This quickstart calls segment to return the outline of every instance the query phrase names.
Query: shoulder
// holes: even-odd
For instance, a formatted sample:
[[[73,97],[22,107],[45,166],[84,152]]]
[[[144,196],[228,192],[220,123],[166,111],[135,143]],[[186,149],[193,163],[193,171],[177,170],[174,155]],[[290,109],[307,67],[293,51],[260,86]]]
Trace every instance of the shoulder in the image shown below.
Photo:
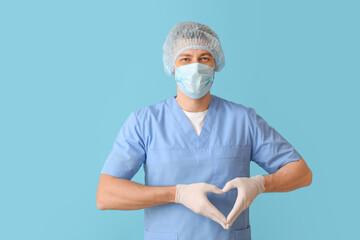
[[[164,109],[169,103],[169,102],[173,96],[170,97],[165,99],[164,99],[154,104],[148,105],[132,112],[131,114],[134,114],[137,118],[142,120],[147,119],[148,119],[153,116],[158,116]]]
[[[232,113],[236,115],[243,115],[241,116],[251,117],[253,114],[254,116],[255,111],[252,107],[246,106],[242,104],[234,102],[233,101],[222,98],[215,95],[211,95],[218,101],[218,111],[225,114],[230,113]]]

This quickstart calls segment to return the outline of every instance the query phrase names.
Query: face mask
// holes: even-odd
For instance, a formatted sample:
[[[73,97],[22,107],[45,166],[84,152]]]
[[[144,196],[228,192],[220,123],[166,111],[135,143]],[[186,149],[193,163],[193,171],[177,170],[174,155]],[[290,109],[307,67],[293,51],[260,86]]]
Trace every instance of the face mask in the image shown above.
[[[192,63],[175,68],[175,80],[180,90],[186,95],[191,98],[196,99],[203,97],[210,89],[213,83],[214,79],[214,68],[204,64],[198,63]]]

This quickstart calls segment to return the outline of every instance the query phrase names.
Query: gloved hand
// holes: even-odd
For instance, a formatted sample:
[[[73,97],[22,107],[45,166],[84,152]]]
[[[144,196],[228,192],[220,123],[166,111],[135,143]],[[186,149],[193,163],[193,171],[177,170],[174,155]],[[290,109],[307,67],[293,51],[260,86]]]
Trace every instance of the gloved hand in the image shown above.
[[[229,229],[238,216],[246,209],[248,208],[256,197],[256,196],[265,191],[264,181],[264,177],[262,175],[258,175],[250,178],[244,177],[239,177],[232,180],[226,183],[226,184],[222,190],[223,192],[227,192],[232,189],[236,187],[238,191],[238,195],[235,203],[233,208],[227,217],[227,223],[225,229]]]
[[[208,199],[206,195],[207,192],[212,192],[218,194],[223,194],[223,191],[214,185],[201,182],[202,183],[195,183],[186,185],[184,184],[177,184],[176,189],[175,202],[180,203],[194,212],[201,215],[208,217],[218,223],[225,229],[226,222],[226,218]]]

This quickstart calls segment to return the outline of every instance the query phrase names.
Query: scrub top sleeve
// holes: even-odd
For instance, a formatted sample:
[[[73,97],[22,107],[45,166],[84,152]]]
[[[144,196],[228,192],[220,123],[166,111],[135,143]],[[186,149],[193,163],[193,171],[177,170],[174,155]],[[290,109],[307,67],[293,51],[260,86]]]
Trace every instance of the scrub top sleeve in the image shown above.
[[[101,173],[111,175],[120,178],[131,180],[136,173],[144,162],[146,154],[144,144],[143,138],[142,138],[138,120],[135,113],[133,111],[126,120],[122,126],[116,138],[111,151],[102,169]]]
[[[300,160],[302,157],[288,141],[284,138],[260,116],[256,112],[253,108],[249,108],[249,112],[250,124],[252,132],[251,135],[252,143],[251,160],[255,162],[270,174],[276,172],[283,166],[290,162]]]

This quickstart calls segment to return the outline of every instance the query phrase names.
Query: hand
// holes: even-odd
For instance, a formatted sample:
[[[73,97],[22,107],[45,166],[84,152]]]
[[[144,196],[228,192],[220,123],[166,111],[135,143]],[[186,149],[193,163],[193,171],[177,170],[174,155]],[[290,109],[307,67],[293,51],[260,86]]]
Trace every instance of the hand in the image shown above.
[[[258,175],[250,178],[244,177],[239,177],[232,180],[226,183],[226,184],[222,190],[223,192],[227,192],[231,189],[236,187],[238,191],[238,195],[235,203],[233,208],[227,217],[227,223],[225,229],[229,229],[238,216],[246,209],[248,208],[256,197],[256,196],[265,191],[264,181],[264,177],[262,175]]]
[[[226,223],[226,218],[208,199],[206,195],[207,192],[212,192],[218,194],[223,194],[223,191],[214,185],[205,183],[197,183],[185,185],[186,184],[180,184],[176,185],[175,202],[182,204],[194,212],[201,215],[208,217],[214,221],[218,223],[225,229]]]

